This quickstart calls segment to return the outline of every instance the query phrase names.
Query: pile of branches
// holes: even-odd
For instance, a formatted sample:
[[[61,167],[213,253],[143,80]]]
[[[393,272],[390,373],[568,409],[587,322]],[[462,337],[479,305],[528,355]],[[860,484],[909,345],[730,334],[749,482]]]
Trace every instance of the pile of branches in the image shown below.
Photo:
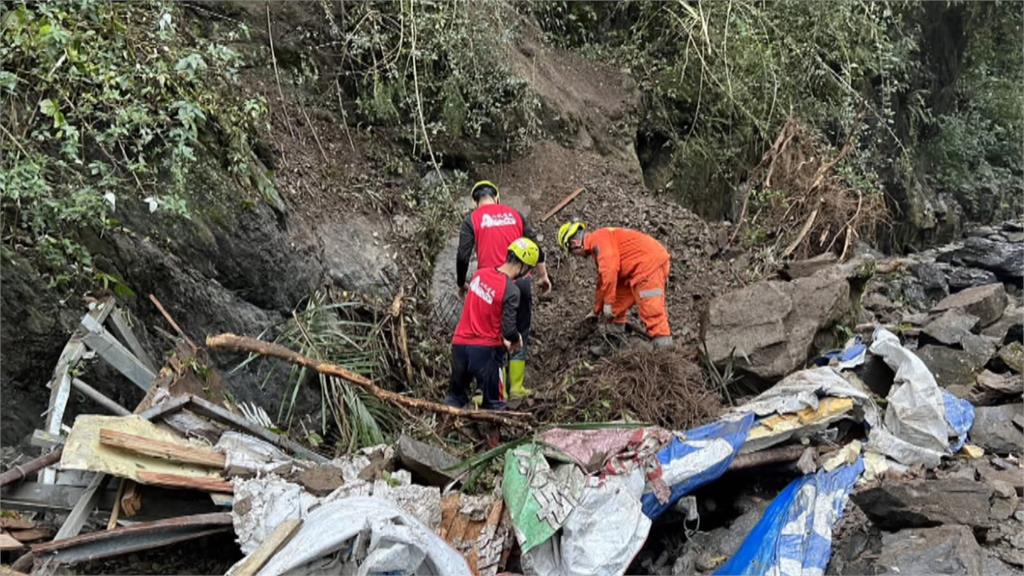
[[[685,430],[708,422],[717,418],[723,408],[719,396],[706,385],[700,367],[685,355],[629,346],[598,362],[583,374],[571,374],[556,393],[551,405],[546,407],[549,414],[541,418],[557,422],[633,421],[654,424],[672,430]]]
[[[873,238],[878,226],[889,220],[882,192],[865,186],[857,187],[842,173],[841,164],[854,149],[853,130],[851,136],[837,153],[831,154],[828,144],[792,117],[783,126],[772,146],[768,149],[744,186],[743,202],[733,240],[742,232],[751,244],[762,246],[761,259],[771,262],[792,258],[796,259],[809,258],[828,252],[836,253],[841,261],[848,256],[857,238]]]

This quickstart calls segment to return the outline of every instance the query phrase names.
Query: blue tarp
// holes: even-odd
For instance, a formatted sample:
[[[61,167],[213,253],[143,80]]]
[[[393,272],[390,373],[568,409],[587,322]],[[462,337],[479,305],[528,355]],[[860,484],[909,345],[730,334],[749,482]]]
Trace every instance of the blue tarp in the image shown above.
[[[658,452],[657,456],[662,468],[662,478],[671,488],[671,495],[667,502],[661,503],[653,492],[644,493],[642,500],[643,513],[653,520],[672,507],[682,497],[704,484],[714,480],[723,474],[730,465],[744,443],[754,420],[752,412],[733,419],[720,420],[685,432],[684,439],[674,438]]]
[[[798,479],[789,484],[767,508],[761,520],[748,535],[735,555],[717,571],[718,575],[761,575],[769,573],[791,576],[806,574],[822,574],[827,566],[831,555],[832,528],[841,517],[849,492],[864,469],[863,459],[858,459],[855,463],[838,468],[831,472],[822,471]]]
[[[957,439],[951,443],[950,447],[953,453],[959,452],[966,442],[967,435],[973,424],[975,415],[974,410],[974,406],[968,401],[960,398],[943,389],[943,397],[945,412],[945,418],[947,422],[957,434]]]

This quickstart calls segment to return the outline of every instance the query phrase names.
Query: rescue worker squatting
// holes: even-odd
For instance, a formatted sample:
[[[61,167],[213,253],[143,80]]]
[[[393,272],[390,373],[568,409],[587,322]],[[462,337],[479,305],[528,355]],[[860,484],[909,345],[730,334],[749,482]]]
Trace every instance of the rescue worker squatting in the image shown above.
[[[654,346],[663,347],[673,344],[666,305],[666,288],[670,271],[670,255],[658,241],[638,231],[624,228],[604,228],[588,232],[584,222],[569,222],[560,227],[558,237],[559,245],[576,256],[584,257],[592,255],[597,265],[598,275],[594,307],[588,317],[596,317],[614,324],[625,325],[629,311],[635,304]]]
[[[520,237],[528,238],[536,244],[537,236],[525,218],[518,210],[500,203],[500,194],[497,186],[489,181],[479,181],[473,187],[470,193],[477,207],[465,219],[460,228],[456,265],[456,281],[460,296],[465,296],[466,290],[465,282],[470,261],[475,249],[478,269],[499,267],[505,260],[509,246]],[[508,362],[508,378],[510,398],[520,398],[533,392],[525,387],[525,371],[528,343],[532,319],[532,297],[533,287],[530,277],[525,276],[515,281],[520,294],[517,312],[517,326],[524,343]],[[541,295],[550,291],[551,286],[547,271],[543,252],[538,245],[539,257],[536,268],[537,285]]]
[[[530,272],[538,264],[539,248],[531,239],[519,238],[508,246],[504,263],[495,268],[483,268],[477,271],[470,282],[459,323],[452,338],[452,366],[449,394],[444,403],[461,408],[470,403],[469,384],[474,380],[482,392],[484,409],[499,410],[504,409],[506,400],[504,370],[506,351],[514,353],[522,346],[522,336],[518,329],[517,315],[519,307],[520,293],[515,281]]]

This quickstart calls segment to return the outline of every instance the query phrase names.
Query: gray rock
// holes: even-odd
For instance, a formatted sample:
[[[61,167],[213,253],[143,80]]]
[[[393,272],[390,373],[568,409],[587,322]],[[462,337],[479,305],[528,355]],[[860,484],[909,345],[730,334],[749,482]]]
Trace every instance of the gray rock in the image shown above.
[[[394,280],[398,275],[396,262],[391,254],[399,249],[388,242],[390,236],[386,223],[358,214],[351,214],[346,220],[323,225],[318,232],[323,244],[323,263],[327,275],[340,289],[388,297],[395,292]]]
[[[1012,468],[1008,470],[1001,469],[991,465],[987,460],[979,460],[974,463],[974,467],[977,472],[979,478],[983,481],[992,485],[999,483],[1005,483],[1014,488],[1019,497],[1024,497],[1024,470],[1019,467]]]
[[[993,553],[986,551],[984,556],[983,565],[983,573],[986,576],[1019,576],[1024,575],[1024,571],[1009,564],[1000,559]]]
[[[1024,373],[1024,345],[1019,342],[1014,342],[1001,348],[998,354],[999,358],[1010,368],[1018,373]]]
[[[950,288],[947,278],[947,273],[945,269],[949,265],[938,264],[931,262],[925,262],[911,266],[911,271],[913,275],[920,283],[920,287],[928,297],[936,299],[942,298],[949,294]]]
[[[403,467],[418,475],[429,484],[439,486],[445,486],[453,480],[455,476],[443,471],[458,464],[461,460],[442,449],[422,442],[405,435],[400,435],[397,445],[397,455]]]
[[[979,387],[989,391],[995,392],[1004,395],[1010,395],[1021,396],[1024,392],[1024,377],[1019,374],[1005,373],[997,373],[987,370],[985,370],[976,376],[976,381]]]
[[[1015,454],[1020,455],[1024,450],[1024,433],[1013,421],[1014,417],[1021,414],[1024,409],[1024,404],[1018,403],[999,406],[986,406],[976,407],[974,423],[969,433],[969,437],[971,441],[989,452],[999,454]]]
[[[1002,278],[1021,278],[1024,274],[1024,244],[1009,242],[999,242],[979,237],[971,237],[966,239],[962,247],[939,256],[939,260],[943,261],[985,269],[993,272]]]
[[[987,237],[991,235],[996,233],[996,229],[991,226],[981,226],[968,231],[965,234],[969,237]]]
[[[919,349],[916,353],[931,371],[937,382],[941,387],[946,388],[959,385],[969,387],[975,382],[975,375],[984,365],[986,361],[979,361],[980,356],[964,350],[929,344]]]
[[[991,337],[1002,343],[1006,342],[1007,338],[1019,340],[1021,339],[1022,326],[1024,326],[1024,306],[1010,306],[1005,309],[1001,318],[991,325],[982,330],[982,335]]]
[[[710,359],[717,364],[725,363],[735,349],[735,367],[766,379],[780,378],[803,366],[810,354],[815,333],[831,326],[849,310],[849,284],[841,277],[814,276],[789,282],[771,281],[761,282],[714,298],[702,325]]]
[[[950,292],[958,292],[968,288],[994,283],[998,282],[998,278],[993,272],[978,268],[953,266],[949,266],[946,272],[946,278],[948,286]]]
[[[943,299],[932,308],[932,312],[942,312],[953,309],[962,309],[966,312],[979,318],[979,322],[982,327],[990,325],[1001,317],[1007,304],[1007,300],[1004,286],[1000,282],[968,289],[951,295]]]
[[[961,308],[948,309],[940,316],[925,326],[922,332],[943,344],[950,345],[960,344],[964,337],[970,333],[978,323],[979,318],[966,312]]]
[[[793,261],[786,264],[783,271],[788,278],[793,279],[812,276],[819,272],[836,264],[837,258],[835,254],[831,252],[826,252],[822,254],[809,259]]]
[[[902,576],[943,574],[948,575],[980,576],[984,573],[985,555],[969,527],[962,525],[949,525],[930,528],[909,529],[891,534],[882,534],[882,550],[876,562],[877,574],[897,574]]]
[[[967,479],[942,478],[935,480],[918,480],[903,482],[890,482],[852,494],[851,498],[878,527],[884,530],[931,526],[938,524],[966,524],[978,527],[990,526],[990,499],[994,491],[988,484]]]

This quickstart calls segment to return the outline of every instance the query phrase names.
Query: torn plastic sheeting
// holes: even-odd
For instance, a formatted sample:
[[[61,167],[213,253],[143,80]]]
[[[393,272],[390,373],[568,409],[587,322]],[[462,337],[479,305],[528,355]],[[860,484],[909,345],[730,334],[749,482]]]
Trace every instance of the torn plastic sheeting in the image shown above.
[[[325,503],[309,512],[298,532],[257,572],[261,576],[274,576],[287,573],[302,574],[317,572],[368,574],[393,573],[406,574],[421,573],[445,576],[458,576],[472,574],[466,562],[460,554],[415,517],[401,510],[392,502],[378,498],[357,496]]]
[[[937,466],[942,456],[951,453],[949,436],[960,436],[968,419],[973,420],[973,408],[968,412],[960,402],[948,402],[928,368],[918,356],[902,346],[895,335],[885,329],[877,328],[870,351],[880,356],[896,372],[894,383],[887,397],[888,403],[884,418],[884,430],[870,430],[869,435],[869,445],[873,444],[882,452],[907,465],[923,464],[928,467]]]
[[[277,447],[261,439],[234,431],[227,431],[222,434],[215,447],[217,451],[224,454],[226,458],[225,469],[231,476],[263,474],[282,471],[291,467],[293,460]]]
[[[677,500],[700,486],[717,478],[726,471],[744,443],[754,420],[754,415],[749,413],[741,416],[717,421],[685,432],[682,438],[674,438],[668,445],[658,452],[657,458],[661,468],[656,478],[649,477],[646,492],[642,497],[643,513],[654,520],[674,505]],[[659,498],[654,483],[662,481],[671,488],[667,499]]]
[[[815,409],[806,408],[795,413],[778,414],[762,418],[751,430],[742,448],[742,452],[747,453],[759,451],[796,437],[802,439],[815,435],[826,429],[831,424],[850,415],[854,406],[854,400],[847,398],[826,397],[821,399]]]
[[[566,520],[561,532],[523,555],[523,568],[526,575],[551,576],[571,576],[597,574],[623,574],[645,542],[652,522],[642,511],[640,499],[644,486],[643,470],[635,469],[630,474],[621,476],[591,477],[581,495],[579,503]]]
[[[832,528],[841,517],[850,491],[864,469],[863,461],[859,459],[853,464],[844,466],[832,472],[823,471],[797,479],[788,485],[767,508],[761,520],[749,533],[734,556],[715,572],[720,575],[752,575],[775,574],[787,576],[824,574],[831,555]]]
[[[554,448],[589,472],[597,471],[611,458],[625,451],[630,447],[642,444],[645,438],[652,436],[659,438],[662,443],[667,442],[672,437],[668,431],[655,427],[633,427],[624,428],[580,429],[555,428],[544,432],[537,438],[540,443]]]
[[[870,396],[866,391],[848,381],[832,367],[825,366],[797,371],[785,377],[776,384],[750,401],[735,408],[735,412],[752,412],[760,416],[775,414],[795,413],[806,409],[817,410],[820,397],[850,398],[864,402],[870,402]]]
[[[968,433],[972,426],[974,421],[974,407],[969,401],[959,398],[948,391],[943,390],[943,397],[946,421],[956,434],[956,439],[950,443],[950,449],[955,453],[961,450],[966,442]]]
[[[516,537],[524,554],[549,539],[563,524],[577,503],[585,480],[582,472],[576,465],[568,464],[561,466],[556,470],[551,469],[544,456],[543,447],[537,444],[529,443],[510,450],[506,455],[502,488],[503,497],[513,523]]]
[[[862,341],[861,337],[857,336],[849,341],[843,349],[826,353],[820,358],[816,359],[815,364],[819,366],[825,366],[830,365],[834,360],[836,369],[842,370],[851,369],[861,365],[865,362],[867,351],[867,347]]]

